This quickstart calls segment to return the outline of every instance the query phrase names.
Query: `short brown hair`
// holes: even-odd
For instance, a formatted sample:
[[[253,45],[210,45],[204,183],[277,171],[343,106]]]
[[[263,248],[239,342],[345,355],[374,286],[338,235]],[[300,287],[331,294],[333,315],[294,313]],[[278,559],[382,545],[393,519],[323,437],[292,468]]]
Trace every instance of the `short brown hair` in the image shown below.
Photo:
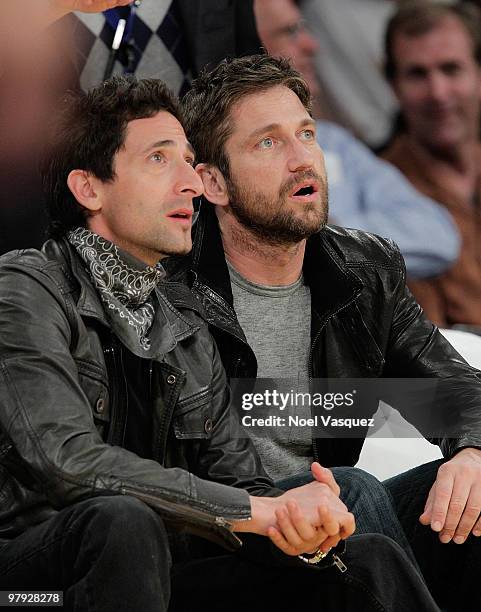
[[[481,13],[477,7],[470,3],[465,3],[450,5],[438,1],[422,0],[410,0],[402,5],[389,21],[385,36],[385,74],[388,80],[393,80],[396,74],[396,66],[393,51],[393,44],[395,36],[399,33],[412,37],[418,37],[432,30],[446,17],[455,17],[461,22],[472,41],[473,47],[473,56],[476,62],[481,66]]]
[[[239,58],[223,60],[216,68],[209,72],[205,71],[193,81],[191,89],[182,100],[186,133],[195,150],[198,162],[208,163],[218,167],[226,179],[230,177],[229,162],[224,149],[226,141],[232,132],[231,111],[234,104],[244,97],[257,92],[261,92],[279,85],[289,88],[297,95],[307,111],[311,114],[311,97],[308,85],[299,72],[295,70],[286,58],[276,58],[266,55],[255,55]]]

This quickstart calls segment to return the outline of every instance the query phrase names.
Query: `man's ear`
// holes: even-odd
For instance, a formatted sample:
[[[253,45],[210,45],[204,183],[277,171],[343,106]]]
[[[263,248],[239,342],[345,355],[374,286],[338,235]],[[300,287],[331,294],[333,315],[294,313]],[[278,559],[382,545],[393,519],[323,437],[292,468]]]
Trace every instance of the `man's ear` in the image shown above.
[[[195,169],[201,178],[204,185],[204,195],[208,201],[216,205],[225,206],[229,204],[229,200],[226,182],[220,170],[215,166],[203,163],[199,163]]]
[[[69,173],[67,180],[68,187],[78,202],[92,214],[100,212],[102,205],[96,189],[96,183],[98,180],[89,173],[83,170],[74,170]]]

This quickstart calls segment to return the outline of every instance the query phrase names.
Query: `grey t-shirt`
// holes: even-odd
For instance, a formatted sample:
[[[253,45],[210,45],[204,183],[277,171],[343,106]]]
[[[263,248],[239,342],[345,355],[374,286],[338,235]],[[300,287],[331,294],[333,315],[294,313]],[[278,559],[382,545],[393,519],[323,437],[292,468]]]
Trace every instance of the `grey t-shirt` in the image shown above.
[[[309,349],[310,345],[311,311],[311,297],[309,287],[305,284],[302,276],[293,284],[286,286],[266,286],[253,283],[244,278],[228,263],[235,309],[239,322],[256,357],[258,365],[257,377],[274,379],[272,385],[290,378],[296,385],[295,391],[307,391]],[[312,459],[312,432],[308,427],[298,428],[280,427],[269,430],[271,434],[267,437],[256,436],[251,432],[252,439],[260,455],[267,473],[275,480],[309,470]],[[297,407],[295,412],[299,417],[311,417],[310,407]]]

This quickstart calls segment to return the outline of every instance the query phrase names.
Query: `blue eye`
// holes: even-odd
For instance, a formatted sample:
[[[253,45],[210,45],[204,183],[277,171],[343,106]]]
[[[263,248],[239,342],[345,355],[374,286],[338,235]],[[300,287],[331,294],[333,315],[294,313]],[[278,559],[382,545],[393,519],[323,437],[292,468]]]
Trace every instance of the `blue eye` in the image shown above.
[[[308,129],[304,130],[301,133],[302,138],[306,140],[311,140],[315,139],[315,135],[313,131],[314,130]]]
[[[154,152],[150,157],[150,159],[156,162],[159,162],[164,160],[164,156],[163,154],[159,152]]]
[[[260,141],[259,146],[260,148],[269,149],[273,147],[274,146],[274,142],[273,138],[269,137],[267,137]]]

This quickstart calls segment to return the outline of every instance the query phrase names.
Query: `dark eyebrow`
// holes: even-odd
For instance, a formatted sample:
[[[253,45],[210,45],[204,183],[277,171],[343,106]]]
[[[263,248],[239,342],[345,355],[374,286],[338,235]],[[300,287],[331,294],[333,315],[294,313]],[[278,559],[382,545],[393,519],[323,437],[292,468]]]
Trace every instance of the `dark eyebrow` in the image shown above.
[[[247,140],[250,140],[254,138],[258,137],[267,132],[272,131],[278,129],[282,127],[282,125],[278,123],[272,123],[255,130],[247,137]],[[312,118],[308,117],[300,123],[300,127],[305,127],[306,125],[315,126],[315,122]]]
[[[146,148],[144,152],[146,153],[153,149],[159,148],[172,147],[176,146],[176,143],[172,140],[167,139],[165,140],[158,141],[154,143],[153,143]],[[186,142],[186,146],[190,153],[194,156],[196,155],[192,146],[189,142]]]

